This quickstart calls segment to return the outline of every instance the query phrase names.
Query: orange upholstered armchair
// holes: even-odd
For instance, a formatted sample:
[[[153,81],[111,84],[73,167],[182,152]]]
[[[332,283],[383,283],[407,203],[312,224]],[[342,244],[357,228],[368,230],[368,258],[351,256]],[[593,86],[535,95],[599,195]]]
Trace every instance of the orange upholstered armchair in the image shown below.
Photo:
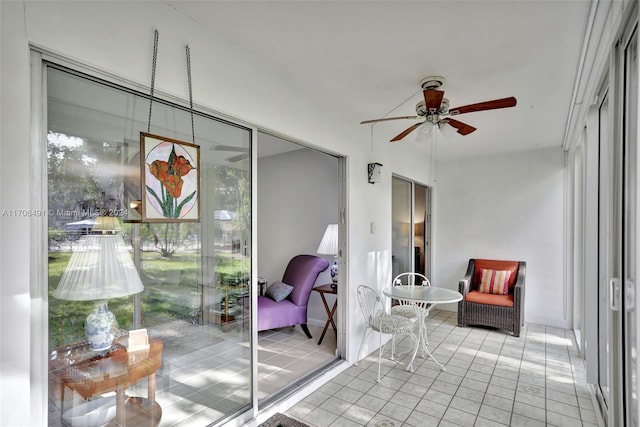
[[[479,259],[470,259],[465,276],[459,282],[459,292],[463,295],[463,299],[458,303],[458,326],[475,325],[483,325],[508,330],[517,338],[520,334],[520,330],[524,323],[524,307],[526,262]]]

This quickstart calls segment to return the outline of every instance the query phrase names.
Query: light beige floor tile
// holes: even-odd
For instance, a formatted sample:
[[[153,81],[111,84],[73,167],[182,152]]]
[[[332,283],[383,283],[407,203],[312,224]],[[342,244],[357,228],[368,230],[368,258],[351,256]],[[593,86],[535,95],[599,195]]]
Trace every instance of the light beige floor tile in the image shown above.
[[[546,408],[546,400],[543,396],[535,395],[530,394],[519,391],[516,392],[515,400],[519,402],[524,403],[544,409]]]
[[[317,391],[331,395],[333,395],[337,392],[343,388],[341,385],[336,383],[332,381],[329,382],[321,386]]]
[[[546,393],[546,398],[552,400],[566,404],[574,406],[578,406],[577,398],[575,394],[569,394],[558,391],[552,389],[548,389]]]
[[[546,413],[544,409],[540,408],[520,402],[515,401],[513,408],[513,413],[527,417],[538,421],[545,422],[546,420]]]
[[[376,411],[371,410],[357,405],[352,405],[346,412],[342,414],[342,417],[350,420],[362,425],[366,425],[376,414]]]
[[[461,376],[455,375],[449,372],[441,372],[439,376],[437,378],[438,381],[442,381],[455,385],[460,385],[460,384],[464,378],[465,377]]]
[[[363,426],[366,424],[362,424],[343,417],[340,417],[334,421],[330,426],[331,427],[356,427]]]
[[[515,394],[515,390],[514,390],[493,384],[490,384],[487,389],[486,391],[490,394],[499,396],[510,399],[514,399]]]
[[[515,390],[517,385],[517,381],[501,377],[494,374],[490,382],[490,385],[494,385],[500,387],[506,388],[511,390]]]
[[[548,425],[560,427],[582,427],[583,425],[582,420],[578,419],[561,414],[556,413],[551,411],[547,411],[547,421]]]
[[[415,410],[420,412],[427,413],[432,416],[438,418],[442,418],[447,409],[447,406],[424,399],[416,406]]]
[[[467,376],[463,380],[460,385],[464,387],[469,388],[475,390],[479,392],[486,392],[488,387],[488,382],[486,381],[479,380],[473,379]]]
[[[306,415],[317,407],[304,401],[299,402],[291,408],[287,410],[287,415],[298,419],[302,419]]]
[[[474,425],[476,419],[476,415],[450,407],[449,407],[445,413],[443,417],[443,421],[448,421],[448,422],[460,427],[470,426]]]
[[[355,378],[347,384],[345,386],[362,392],[366,392],[376,385],[376,383],[372,381],[364,380],[363,380],[359,378]]]
[[[498,423],[498,422],[481,417],[477,417],[474,427],[503,427],[509,424],[506,424]]]
[[[456,392],[455,396],[460,398],[479,403],[482,403],[483,399],[484,399],[485,393],[461,386],[460,386]]]
[[[449,407],[457,409],[476,415],[478,414],[481,404],[477,402],[472,401],[459,397],[454,397],[450,403]]]
[[[546,421],[538,421],[519,414],[512,414],[511,422],[510,426],[515,427],[546,427]]]
[[[408,425],[413,426],[535,426],[554,425],[558,426],[597,425],[597,418],[585,379],[584,363],[576,352],[572,332],[538,325],[526,324],[517,339],[501,331],[484,328],[458,327],[455,313],[433,310],[427,324],[429,336],[430,349],[436,358],[447,365],[447,370],[443,371],[431,360],[417,357],[414,363],[415,373],[406,372],[407,355],[390,360],[388,346],[381,366],[382,382],[377,384],[377,352],[373,353],[360,363],[360,367],[350,367],[331,383],[315,393],[318,397],[304,400],[290,411],[305,416],[304,421],[316,427],[364,425],[379,427]],[[301,332],[287,330],[269,336],[268,349],[286,348],[294,349],[304,341]],[[412,343],[407,340],[398,343],[398,348],[411,348]],[[274,356],[273,371],[284,360]],[[318,417],[320,409],[336,416]]]
[[[317,391],[313,393],[304,398],[303,401],[311,405],[316,406],[316,407],[320,405],[330,397],[332,397],[330,395]]]
[[[546,407],[548,411],[550,411],[570,417],[580,419],[580,412],[578,407],[547,399],[546,403]]]
[[[488,384],[491,379],[491,374],[489,373],[485,373],[477,371],[470,369],[465,376],[465,378],[467,378],[478,381],[481,381]]]
[[[441,419],[430,415],[416,410],[412,412],[405,422],[406,425],[418,427],[437,427]]]
[[[347,411],[351,407],[350,403],[332,396],[322,403],[319,407],[327,410],[333,413],[340,415]]]
[[[376,413],[387,403],[387,399],[383,399],[367,394],[366,394],[354,404],[358,406],[372,411]]]
[[[446,406],[448,406],[453,398],[453,395],[441,392],[437,390],[431,389],[425,393],[422,400],[428,400],[426,401],[437,403]]]
[[[479,411],[478,415],[483,418],[507,425],[509,424],[512,412],[511,410],[512,408],[511,406],[501,409],[497,408],[487,405],[482,405]]]
[[[404,422],[408,418],[412,411],[413,410],[393,402],[388,402],[378,413],[399,421]]]
[[[310,423],[319,427],[324,426],[328,426],[335,421],[338,417],[338,415],[323,408],[316,408],[308,413],[301,421]]]
[[[406,382],[398,391],[398,393],[414,396],[420,398],[422,398],[428,389],[431,384],[430,382],[427,386],[416,383]]]

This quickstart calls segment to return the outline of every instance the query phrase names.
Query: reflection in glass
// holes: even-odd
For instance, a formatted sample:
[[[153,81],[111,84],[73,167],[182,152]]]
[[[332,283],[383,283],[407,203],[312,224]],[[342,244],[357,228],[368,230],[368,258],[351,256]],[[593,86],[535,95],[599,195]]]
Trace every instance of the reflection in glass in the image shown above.
[[[392,275],[394,277],[401,273],[412,271],[412,237],[413,233],[412,202],[412,183],[397,177],[393,177],[392,180],[392,249]]]
[[[197,414],[212,423],[248,408],[251,402],[250,327],[251,181],[250,160],[251,134],[249,130],[199,114],[195,115],[195,143],[200,146],[201,219],[195,223],[140,223],[132,203],[140,200],[140,131],[147,132],[148,98],[50,66],[47,72],[48,161],[49,333],[50,370],[49,425],[61,425],[65,413],[77,412],[85,399],[101,399],[117,391],[111,377],[128,378],[122,385],[126,388],[126,424],[137,425],[130,417],[179,422]],[[110,349],[97,352],[86,351],[83,325],[93,301],[67,301],[54,298],[53,294],[74,250],[85,236],[93,234],[97,216],[112,216],[118,219],[121,235],[142,279],[144,290],[140,295],[108,300],[117,322],[116,337]],[[154,105],[150,133],[192,142],[190,112],[158,101]],[[147,329],[154,354],[127,353],[127,331],[141,328]],[[83,376],[83,390],[68,381],[72,372]],[[234,157],[216,147],[236,151]],[[108,371],[95,368],[110,365]]]

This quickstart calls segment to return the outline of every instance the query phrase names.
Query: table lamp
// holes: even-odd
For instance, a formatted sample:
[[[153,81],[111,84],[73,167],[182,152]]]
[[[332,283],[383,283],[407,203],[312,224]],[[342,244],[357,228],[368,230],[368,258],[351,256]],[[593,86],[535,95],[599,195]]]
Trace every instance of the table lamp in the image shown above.
[[[329,224],[326,229],[317,251],[318,254],[327,255],[334,255],[334,261],[331,267],[331,275],[334,286],[338,281],[338,265],[337,261],[338,249],[338,224]]]
[[[116,233],[118,222],[116,217],[98,217],[97,222],[92,231],[97,234],[86,235],[81,237],[53,295],[55,298],[76,301],[95,301],[94,309],[87,317],[85,324],[86,337],[91,350],[98,351],[110,349],[116,326],[115,316],[108,310],[107,299],[118,298],[138,293],[143,290],[143,285],[129,252],[121,235]]]

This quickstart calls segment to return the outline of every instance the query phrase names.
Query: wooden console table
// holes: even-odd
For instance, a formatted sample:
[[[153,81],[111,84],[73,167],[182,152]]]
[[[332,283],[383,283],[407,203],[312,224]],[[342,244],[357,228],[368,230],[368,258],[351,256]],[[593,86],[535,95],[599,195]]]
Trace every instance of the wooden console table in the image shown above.
[[[321,344],[326,333],[329,325],[331,325],[337,338],[337,328],[335,323],[333,319],[337,306],[337,298],[330,310],[324,294],[330,294],[337,295],[337,286],[330,284],[325,284],[313,288],[313,290],[319,293],[321,297],[324,307],[328,317],[317,345]]]
[[[162,415],[162,409],[155,399],[156,380],[155,375],[162,363],[163,342],[158,339],[152,339],[148,350],[128,352],[125,346],[114,341],[112,348],[102,354],[90,351],[86,343],[77,344],[59,348],[51,353],[49,365],[50,383],[59,386],[62,404],[61,409],[62,413],[65,397],[65,389],[67,388],[79,394],[82,398],[87,399],[112,391],[116,391],[116,418],[110,425],[124,426],[157,425]],[[127,398],[125,392],[128,387],[133,385],[144,378],[148,378],[148,398],[132,397]]]

